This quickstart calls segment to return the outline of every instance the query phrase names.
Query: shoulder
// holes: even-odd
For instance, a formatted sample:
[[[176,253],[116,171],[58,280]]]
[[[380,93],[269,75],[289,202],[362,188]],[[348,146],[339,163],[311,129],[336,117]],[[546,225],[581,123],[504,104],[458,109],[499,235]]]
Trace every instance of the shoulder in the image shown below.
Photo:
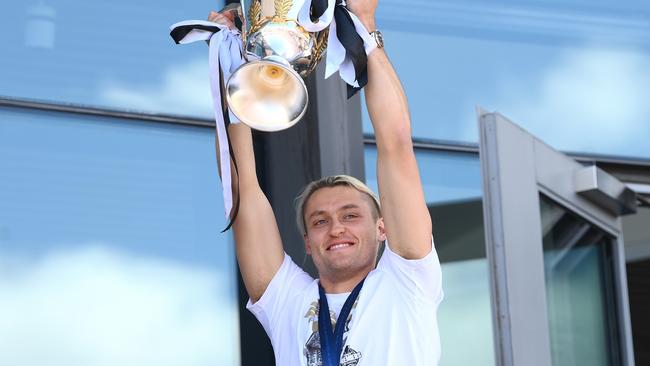
[[[402,292],[406,292],[406,295],[426,298],[438,302],[442,300],[442,274],[441,267],[435,247],[432,243],[430,252],[420,259],[406,259],[391,250],[389,242],[387,243],[383,254],[377,266],[376,271],[384,274],[393,279],[398,291]]]
[[[315,280],[294,262],[289,255],[285,253],[283,262],[262,295],[259,300],[253,303],[250,299],[246,307],[254,313],[272,311],[272,309],[279,307],[289,299],[299,295],[303,293],[311,287],[315,288]]]

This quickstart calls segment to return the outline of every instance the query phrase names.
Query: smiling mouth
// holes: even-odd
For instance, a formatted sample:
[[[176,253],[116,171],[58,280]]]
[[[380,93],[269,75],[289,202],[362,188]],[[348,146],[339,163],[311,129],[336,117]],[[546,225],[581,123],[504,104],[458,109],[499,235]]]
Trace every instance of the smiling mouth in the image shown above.
[[[337,243],[332,245],[327,248],[328,251],[337,250],[349,247],[353,245],[352,243],[347,243]]]

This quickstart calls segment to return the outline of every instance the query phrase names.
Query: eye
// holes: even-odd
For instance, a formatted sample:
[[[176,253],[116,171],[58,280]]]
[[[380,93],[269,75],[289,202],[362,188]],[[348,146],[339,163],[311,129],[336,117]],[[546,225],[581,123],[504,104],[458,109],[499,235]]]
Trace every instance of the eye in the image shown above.
[[[319,220],[315,220],[312,224],[312,226],[321,226],[327,223],[327,220],[323,219],[317,219]]]
[[[358,217],[358,215],[354,213],[347,213],[349,214],[345,214],[343,217],[344,220],[350,220],[354,219]]]

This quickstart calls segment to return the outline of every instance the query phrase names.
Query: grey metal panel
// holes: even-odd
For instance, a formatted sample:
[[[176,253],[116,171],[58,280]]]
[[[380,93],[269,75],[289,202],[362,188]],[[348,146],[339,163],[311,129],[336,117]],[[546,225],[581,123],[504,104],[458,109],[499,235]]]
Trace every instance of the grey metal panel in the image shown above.
[[[544,193],[565,207],[606,231],[614,237],[614,268],[616,279],[616,303],[623,364],[629,366],[634,364],[625,263],[620,216],[576,193],[575,172],[585,167],[569,157],[556,151],[500,115],[479,111],[481,138],[480,150],[484,187],[484,208],[486,223],[486,244],[490,265],[498,365],[551,365],[543,269],[539,192]],[[543,306],[530,306],[526,295],[541,302]],[[531,321],[536,322],[539,328],[529,327]],[[538,324],[540,319],[545,324]]]
[[[197,126],[214,128],[215,124],[214,120],[201,118],[147,113],[142,113],[118,110],[114,109],[93,107],[80,105],[55,103],[15,98],[9,98],[4,96],[0,96],[0,107],[6,107],[55,112],[94,116],[109,117],[115,118],[117,122],[122,119],[176,124]]]
[[[535,155],[535,175],[538,183],[541,187],[545,188],[544,193],[548,194],[558,201],[566,207],[578,213],[586,219],[617,236],[620,232],[620,228],[615,224],[617,223],[616,216],[605,210],[589,200],[577,194],[575,184],[573,177],[576,171],[584,167],[583,165],[555,150],[539,140],[535,139],[534,143]]]
[[[620,341],[623,353],[623,365],[630,366],[634,366],[635,364],[630,312],[627,275],[626,268],[626,263],[623,233],[616,238],[614,250],[614,255],[615,269],[617,284],[617,296],[616,303],[618,310],[618,318]],[[619,227],[622,227],[621,221],[619,217]]]
[[[513,365],[550,366],[551,362],[543,262],[541,221],[534,165],[535,158],[534,139],[527,133],[497,114],[484,114],[479,117],[481,134],[480,149],[484,190],[484,214],[486,221],[486,246],[490,267],[497,364],[507,366]]]
[[[623,215],[637,213],[637,202],[636,193],[621,182],[593,164],[592,166],[582,168],[575,172],[574,179],[576,186],[576,192],[589,199],[593,202],[617,215]]]

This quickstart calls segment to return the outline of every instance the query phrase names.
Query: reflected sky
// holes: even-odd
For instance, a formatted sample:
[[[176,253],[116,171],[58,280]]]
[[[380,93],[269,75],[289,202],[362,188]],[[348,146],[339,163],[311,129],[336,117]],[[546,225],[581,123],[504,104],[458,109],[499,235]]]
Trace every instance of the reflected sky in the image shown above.
[[[649,104],[645,102],[650,92],[650,21],[650,3],[638,0],[616,2],[575,0],[565,1],[466,0],[462,1],[386,0],[378,9],[378,23],[384,34],[387,49],[409,95],[415,136],[442,140],[477,142],[475,105],[500,112],[559,150],[650,158],[650,145],[643,138],[650,135]],[[4,35],[0,71],[0,96],[6,96],[105,107],[149,113],[160,113],[212,118],[208,78],[207,47],[202,43],[176,46],[169,36],[168,26],[180,20],[204,18],[210,9],[220,9],[223,2],[202,0],[181,5],[170,1],[110,2],[59,0],[35,0],[26,2],[8,1],[0,15],[0,29]],[[368,119],[364,113],[364,131],[372,132]]]
[[[4,34],[2,54],[0,58],[0,95],[156,113],[166,113],[205,117],[211,117],[210,91],[208,81],[207,48],[205,44],[175,45],[169,34],[169,26],[181,20],[206,18],[209,11],[221,9],[223,2],[202,0],[182,4],[170,1],[139,1],[134,3],[120,0],[110,2],[62,0],[35,0],[25,2],[11,1],[4,4],[0,17],[0,30]]]
[[[10,229],[4,234],[9,241],[20,244],[20,248],[50,248],[60,242],[67,246],[75,242],[107,241],[123,245],[133,252],[143,251],[178,260],[198,261],[211,266],[203,251],[202,245],[226,239],[225,235],[216,236],[225,225],[214,151],[213,131],[209,128],[187,127],[111,120],[102,118],[34,112],[24,113],[12,110],[3,110],[0,119],[0,199],[4,204],[0,215],[3,225]],[[211,253],[218,254],[216,247]]]
[[[650,134],[650,106],[646,101],[650,91],[650,53],[647,45],[650,40],[649,4],[638,0],[613,3],[576,1],[560,2],[546,0],[542,2],[496,1],[430,2],[416,1],[398,4],[388,0],[380,13],[380,24],[385,24],[384,36],[387,49],[404,85],[410,101],[414,136],[444,140],[478,142],[475,111],[477,105],[500,112],[560,150],[650,158],[650,145],[644,141]],[[364,111],[364,131],[372,132],[367,115]]]
[[[216,166],[213,129],[129,121],[97,117],[15,109],[0,109],[0,284],[0,353],[18,365],[47,364],[139,365],[154,364],[226,365],[239,363],[239,347],[236,266],[231,236],[219,232],[226,226]]]
[[[442,354],[440,365],[479,365],[486,366],[495,364],[493,341],[490,295],[488,279],[488,262],[484,259],[477,259],[442,263],[443,286],[445,297],[438,310],[438,319],[441,338]],[[468,352],[468,345],[471,345],[471,352]]]
[[[35,262],[15,255],[0,254],[0,325],[0,351],[4,365],[155,365],[238,365],[238,338],[235,329],[238,317],[237,303],[223,295],[229,292],[227,279],[219,271],[202,269],[177,262],[148,256],[130,255],[114,249],[114,244],[77,243],[72,248],[53,250]]]

